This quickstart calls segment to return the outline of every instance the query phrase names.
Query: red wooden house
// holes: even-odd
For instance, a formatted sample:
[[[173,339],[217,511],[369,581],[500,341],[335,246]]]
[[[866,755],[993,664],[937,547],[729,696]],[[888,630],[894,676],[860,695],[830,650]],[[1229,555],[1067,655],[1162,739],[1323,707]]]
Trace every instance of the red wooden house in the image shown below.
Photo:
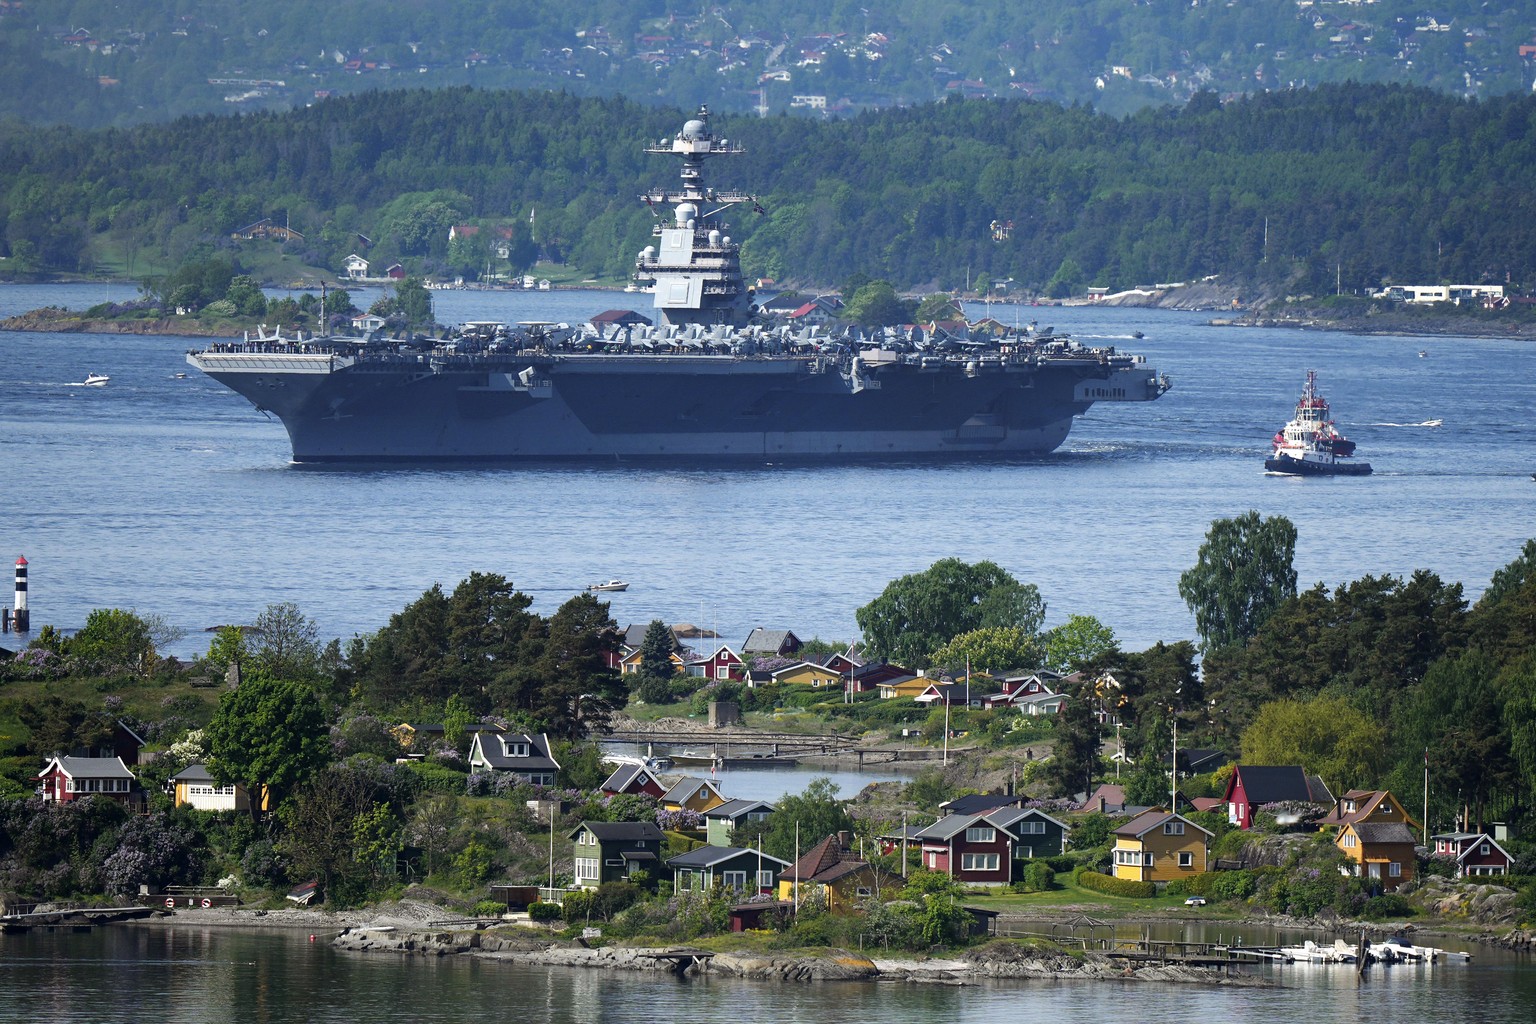
[[[1229,822],[1245,830],[1252,828],[1256,812],[1267,804],[1314,805],[1323,808],[1330,807],[1336,802],[1320,778],[1309,775],[1299,766],[1263,766],[1237,765],[1229,781],[1224,796],[1228,809]],[[1286,823],[1282,814],[1281,823]]]
[[[686,666],[688,674],[714,680],[742,681],[746,674],[746,666],[741,656],[728,646],[722,646],[710,656],[690,660]]]
[[[1052,856],[1064,852],[1068,826],[1037,809],[1025,809],[1009,806],[974,814],[950,814],[918,832],[923,866],[931,871],[946,873],[963,884],[1007,885],[1021,877],[1024,862],[1036,856]]]
[[[1491,837],[1483,833],[1454,832],[1432,836],[1435,856],[1455,858],[1457,877],[1481,876],[1502,876],[1510,873],[1513,857]]]
[[[607,795],[645,795],[659,799],[668,790],[645,765],[626,764],[619,767],[600,786],[600,791]]]
[[[40,791],[44,803],[66,803],[89,796],[102,796],[124,804],[132,802],[140,796],[136,791],[136,778],[119,757],[79,757],[60,755],[51,759],[36,778],[41,782]]]

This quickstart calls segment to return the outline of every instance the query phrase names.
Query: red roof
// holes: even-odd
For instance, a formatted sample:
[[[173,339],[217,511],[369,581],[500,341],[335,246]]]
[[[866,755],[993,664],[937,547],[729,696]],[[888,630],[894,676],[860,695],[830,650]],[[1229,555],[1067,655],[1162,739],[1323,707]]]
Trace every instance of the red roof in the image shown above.
[[[23,556],[19,556],[15,565],[20,566],[24,566],[28,564],[27,560]]]

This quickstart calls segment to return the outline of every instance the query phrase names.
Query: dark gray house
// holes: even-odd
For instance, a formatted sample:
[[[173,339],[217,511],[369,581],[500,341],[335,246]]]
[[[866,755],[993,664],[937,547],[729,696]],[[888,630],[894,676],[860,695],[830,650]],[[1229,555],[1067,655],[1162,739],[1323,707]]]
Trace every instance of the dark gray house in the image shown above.
[[[753,850],[715,846],[705,846],[667,860],[667,864],[674,872],[674,890],[679,893],[695,891],[706,892],[717,885],[733,890],[745,896],[775,894],[780,873],[789,866],[787,861]]]

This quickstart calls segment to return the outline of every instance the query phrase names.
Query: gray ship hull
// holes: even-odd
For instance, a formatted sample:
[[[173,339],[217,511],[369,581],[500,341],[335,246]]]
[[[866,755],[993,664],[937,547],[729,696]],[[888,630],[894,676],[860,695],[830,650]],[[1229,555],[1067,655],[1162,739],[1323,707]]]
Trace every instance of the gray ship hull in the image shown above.
[[[1113,365],[1089,358],[983,369],[951,362],[937,368],[901,363],[849,375],[808,358],[740,358],[718,355],[583,355],[438,358],[422,355],[372,359],[329,354],[190,353],[188,362],[282,420],[297,463],[404,461],[644,460],[816,460],[1045,454],[1058,448],[1068,436],[1072,419],[1098,401],[1148,401],[1162,394],[1154,372],[1141,365]]]

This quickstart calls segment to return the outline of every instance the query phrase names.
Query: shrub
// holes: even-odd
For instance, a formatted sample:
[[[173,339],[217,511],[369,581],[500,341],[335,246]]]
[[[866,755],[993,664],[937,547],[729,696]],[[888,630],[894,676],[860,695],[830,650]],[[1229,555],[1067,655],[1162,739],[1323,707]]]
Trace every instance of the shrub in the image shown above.
[[[501,901],[487,898],[476,902],[472,912],[474,917],[500,917],[507,909],[506,904]]]
[[[1156,895],[1156,885],[1151,882],[1141,882],[1122,879],[1087,870],[1080,870],[1074,873],[1074,881],[1083,888],[1109,895],[1133,898],[1149,898]]]
[[[1395,893],[1384,893],[1384,894],[1367,899],[1362,910],[1362,916],[1369,920],[1379,920],[1412,916],[1415,910],[1404,897]]]
[[[531,920],[537,922],[545,923],[559,920],[562,916],[562,906],[556,903],[548,902],[536,902],[528,906],[528,913]]]
[[[1042,892],[1047,891],[1054,887],[1054,872],[1044,861],[1032,861],[1025,867],[1023,879],[1027,891]]]

